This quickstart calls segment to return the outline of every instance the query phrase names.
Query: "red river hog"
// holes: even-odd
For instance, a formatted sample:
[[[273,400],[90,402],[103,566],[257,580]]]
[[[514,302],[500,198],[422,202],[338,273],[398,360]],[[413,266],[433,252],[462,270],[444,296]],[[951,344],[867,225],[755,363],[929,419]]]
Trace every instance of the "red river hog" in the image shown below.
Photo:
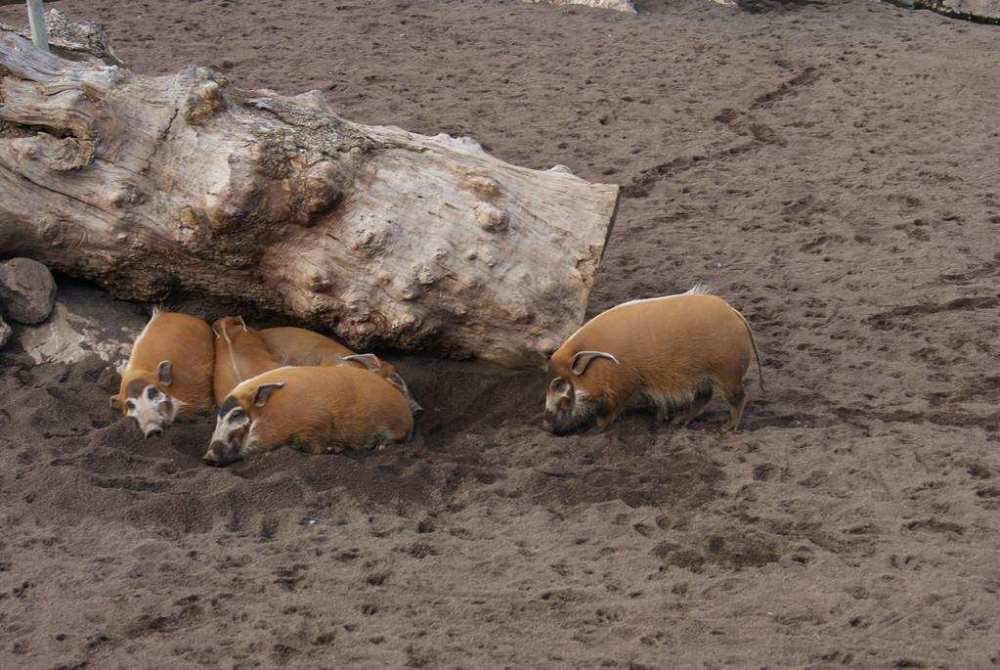
[[[312,454],[383,446],[388,443],[403,442],[412,435],[413,420],[406,398],[393,386],[379,376],[353,366],[285,367],[270,371],[239,384],[222,403],[218,411],[216,427],[208,449],[203,458],[210,465],[223,465],[283,446],[292,446]]]
[[[205,321],[185,314],[154,310],[152,317],[134,343],[126,368],[123,372],[119,393],[111,397],[111,406],[136,420],[140,429],[147,438],[161,434],[180,414],[211,410],[214,406],[212,391],[212,381],[214,358],[211,329]]]
[[[405,382],[394,366],[373,354],[356,354],[345,346],[334,339],[306,329],[294,327],[277,327],[258,331],[273,357],[283,365],[300,366],[318,366],[351,365],[368,370],[384,378],[406,396],[414,416],[419,416],[424,409],[417,403]]]
[[[722,299],[698,286],[683,294],[626,302],[599,314],[574,333],[549,359],[544,424],[546,429],[558,435],[588,428],[596,423],[599,430],[606,430],[630,404],[652,404],[660,417],[682,427],[699,415],[717,391],[730,408],[730,429],[738,430],[747,400],[743,381],[752,359],[756,357],[759,373],[760,361],[750,326],[742,315]]]
[[[299,366],[322,366],[337,365],[341,357],[353,355],[356,353],[336,340],[307,329],[295,327],[275,327],[258,331],[272,355],[284,365]]]
[[[226,317],[213,322],[212,329],[215,336],[215,359],[213,383],[214,398],[217,405],[221,405],[230,392],[241,382],[281,366],[271,353],[259,332],[249,329],[241,317]]]

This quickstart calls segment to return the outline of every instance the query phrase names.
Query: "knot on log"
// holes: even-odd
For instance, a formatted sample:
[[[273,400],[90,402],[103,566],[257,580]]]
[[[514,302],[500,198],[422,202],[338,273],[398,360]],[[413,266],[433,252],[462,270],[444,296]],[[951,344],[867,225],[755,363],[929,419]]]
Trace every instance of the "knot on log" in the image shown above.
[[[335,286],[331,277],[327,273],[317,268],[313,268],[308,274],[311,289],[317,293],[327,294],[332,292]]]
[[[96,138],[95,124],[99,114],[99,105],[81,89],[83,84],[75,82],[38,83],[13,77],[5,77],[2,81],[3,105],[0,109],[0,119],[19,126],[25,126],[24,130],[40,134],[38,129],[47,129],[47,134],[62,138],[69,136],[82,140],[92,140]],[[93,146],[89,151],[93,158]]]
[[[508,214],[502,210],[488,203],[482,203],[476,206],[475,214],[477,223],[481,229],[488,232],[495,233],[501,232],[507,228],[509,219]]]
[[[92,141],[79,139],[71,137],[61,139],[45,133],[40,133],[33,137],[13,140],[12,145],[20,160],[27,162],[36,162],[50,170],[58,172],[65,172],[80,169],[90,164],[94,158],[94,145]]]
[[[133,184],[126,183],[122,183],[110,192],[109,201],[112,206],[118,209],[123,209],[132,206],[140,204],[146,201],[146,195]]]
[[[208,74],[206,79],[195,85],[185,101],[184,117],[189,126],[199,126],[203,124],[226,107],[226,103],[220,83],[216,81]],[[199,73],[204,77],[203,69],[199,69]]]
[[[387,244],[389,237],[389,230],[385,228],[378,229],[364,228],[359,228],[355,234],[355,238],[351,245],[352,250],[368,257],[374,257],[384,250]],[[392,277],[386,273],[382,273],[388,276]]]
[[[291,191],[291,203],[295,221],[301,225],[308,227],[315,224],[318,218],[336,208],[342,198],[344,186],[340,168],[331,161],[323,160],[306,169],[299,178],[292,182]]]
[[[478,175],[470,175],[465,178],[465,185],[486,198],[491,199],[497,197],[500,193],[500,185],[496,180],[486,176]]]

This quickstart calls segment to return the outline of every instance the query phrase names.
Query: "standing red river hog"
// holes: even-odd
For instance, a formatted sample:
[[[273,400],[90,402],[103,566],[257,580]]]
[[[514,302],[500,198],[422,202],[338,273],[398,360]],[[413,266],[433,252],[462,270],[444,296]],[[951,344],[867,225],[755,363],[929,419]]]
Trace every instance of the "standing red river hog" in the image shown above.
[[[215,337],[215,360],[213,382],[215,404],[221,405],[230,392],[242,382],[265,372],[282,366],[272,355],[263,339],[258,332],[248,328],[242,318],[229,316],[215,321],[211,327]]]
[[[560,435],[596,425],[602,431],[612,424],[627,407],[637,404],[652,404],[661,419],[670,419],[672,424],[683,426],[699,416],[717,390],[731,409],[730,429],[739,429],[747,399],[743,381],[751,361],[755,356],[760,373],[760,360],[750,326],[742,315],[722,299],[697,286],[683,294],[626,302],[599,314],[579,329],[550,357],[544,423],[547,430]]]
[[[219,407],[215,430],[209,447],[203,458],[210,465],[223,465],[284,446],[292,446],[312,454],[339,452],[345,449],[374,448],[405,441],[411,437],[414,424],[407,400],[396,388],[379,376],[353,366],[284,367],[264,373],[237,386]]]
[[[119,393],[111,397],[111,406],[136,420],[140,429],[147,438],[160,434],[182,413],[209,411],[213,408],[212,383],[214,356],[211,329],[205,321],[185,314],[154,310],[152,317],[134,343],[126,368],[123,372]]]
[[[394,366],[373,354],[357,354],[336,340],[307,329],[292,327],[277,327],[258,331],[274,358],[283,365],[302,366],[317,366],[350,365],[368,370],[384,378],[406,396],[415,418],[423,413],[423,409],[414,398],[407,385]]]

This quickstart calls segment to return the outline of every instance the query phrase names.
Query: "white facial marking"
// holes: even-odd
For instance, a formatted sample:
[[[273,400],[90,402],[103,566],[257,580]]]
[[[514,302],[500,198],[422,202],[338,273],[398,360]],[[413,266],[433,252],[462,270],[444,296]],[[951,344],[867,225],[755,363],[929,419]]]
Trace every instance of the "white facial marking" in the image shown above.
[[[213,443],[222,443],[228,445],[232,432],[245,426],[250,423],[250,418],[242,408],[237,406],[229,411],[225,416],[218,416],[216,426],[211,441]]]
[[[250,424],[246,437],[244,438],[243,451],[251,449],[257,444],[258,438],[256,434],[256,428],[257,422],[255,421]]]
[[[549,389],[546,395],[546,410],[553,413],[558,412],[561,401],[569,398],[572,391],[570,383],[561,377],[557,377],[550,382]]]
[[[157,431],[161,432],[174,421],[182,403],[161,392],[154,385],[147,385],[137,397],[126,399],[126,414],[136,420],[141,431],[147,436]]]

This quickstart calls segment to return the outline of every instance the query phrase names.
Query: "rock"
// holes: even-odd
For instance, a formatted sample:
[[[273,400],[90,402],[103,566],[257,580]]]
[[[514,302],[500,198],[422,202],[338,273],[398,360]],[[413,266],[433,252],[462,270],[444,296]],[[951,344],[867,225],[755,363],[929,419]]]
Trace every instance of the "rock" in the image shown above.
[[[12,334],[12,330],[10,326],[0,317],[0,349],[2,349],[7,343],[9,341]]]
[[[551,4],[556,6],[579,5],[602,9],[606,9],[635,14],[636,10],[633,4],[632,0],[522,0],[527,2]]]
[[[0,264],[0,302],[3,306],[7,317],[14,321],[25,324],[38,324],[48,318],[52,311],[56,293],[56,284],[49,270],[43,264],[28,258],[16,258]]]
[[[83,282],[68,280],[60,283],[58,300],[50,319],[42,325],[24,328],[18,337],[19,344],[36,363],[75,363],[95,354],[119,369],[123,368],[134,341],[149,318],[138,305],[116,300],[103,291]]]

